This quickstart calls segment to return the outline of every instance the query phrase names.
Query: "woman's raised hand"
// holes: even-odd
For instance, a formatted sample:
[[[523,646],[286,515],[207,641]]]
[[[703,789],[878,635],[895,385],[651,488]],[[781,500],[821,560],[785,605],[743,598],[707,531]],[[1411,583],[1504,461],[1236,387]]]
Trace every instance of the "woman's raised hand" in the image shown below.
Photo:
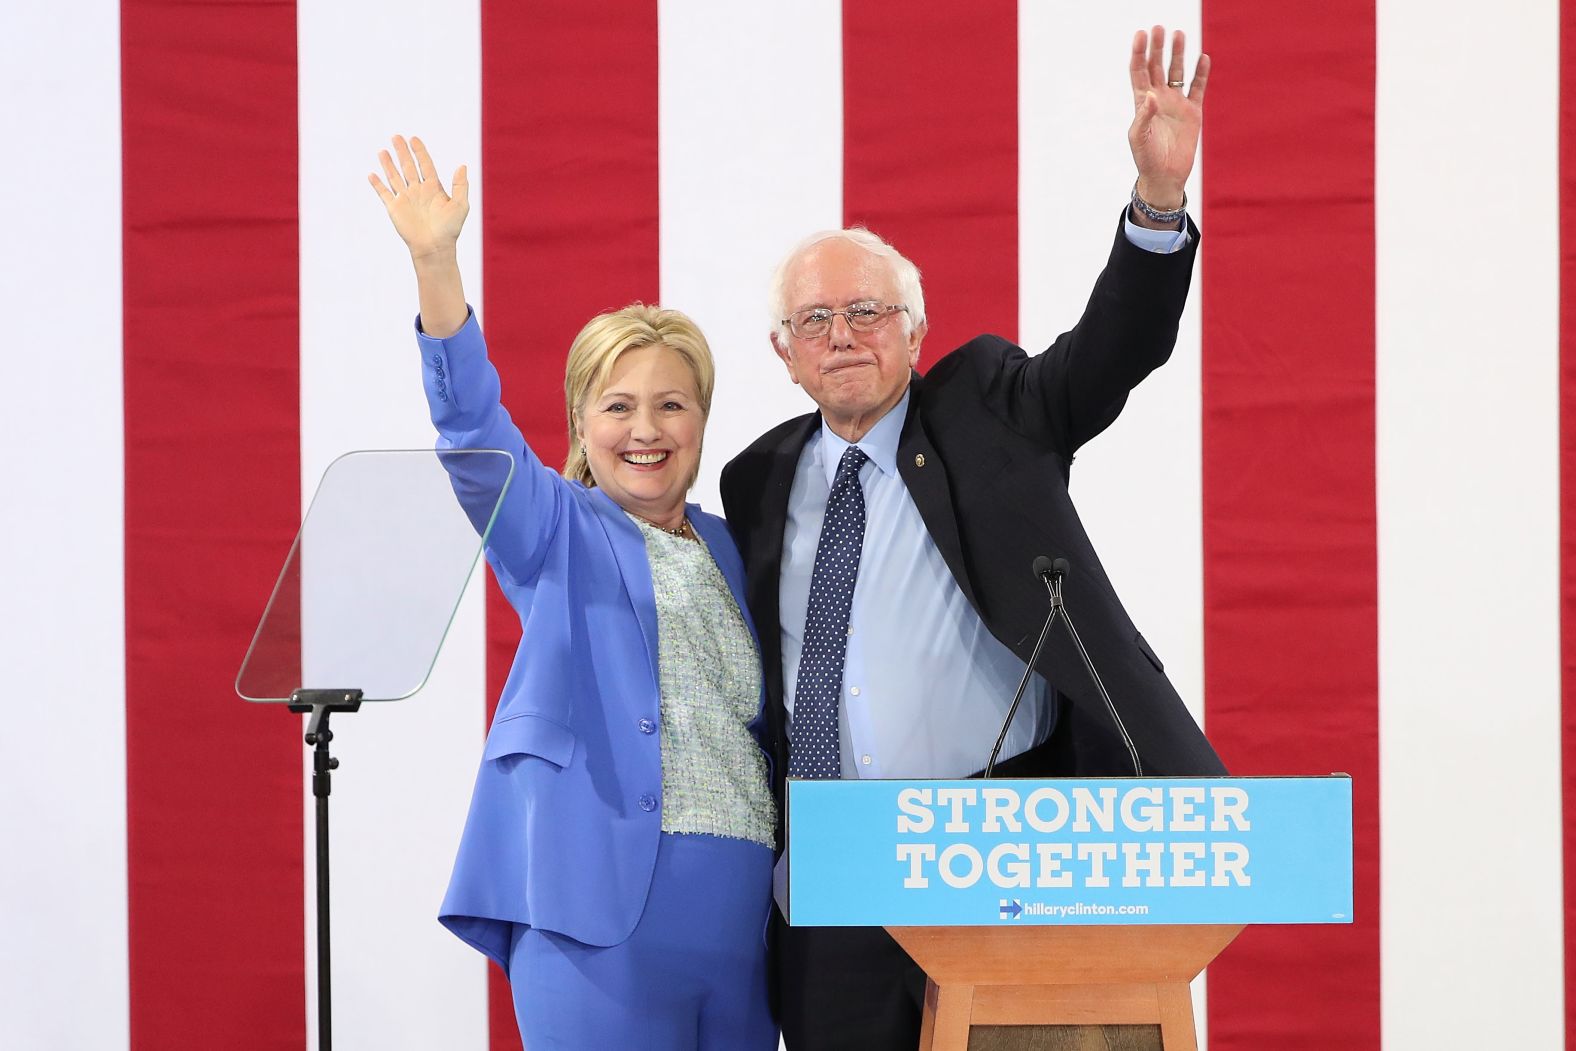
[[[414,136],[408,141],[397,134],[392,140],[394,155],[384,149],[378,154],[384,177],[369,173],[368,180],[382,201],[396,229],[416,260],[437,254],[452,254],[468,211],[468,180],[466,167],[462,165],[455,171],[452,181],[452,193],[446,192],[437,177],[434,165],[422,141]]]
[[[430,157],[420,139],[393,136],[394,157],[385,149],[378,154],[385,178],[370,173],[369,181],[382,201],[396,229],[409,248],[417,277],[421,329],[428,335],[445,339],[458,331],[469,317],[456,251],[457,240],[468,212],[468,179],[464,165],[457,169],[452,179],[452,195],[442,188]]]

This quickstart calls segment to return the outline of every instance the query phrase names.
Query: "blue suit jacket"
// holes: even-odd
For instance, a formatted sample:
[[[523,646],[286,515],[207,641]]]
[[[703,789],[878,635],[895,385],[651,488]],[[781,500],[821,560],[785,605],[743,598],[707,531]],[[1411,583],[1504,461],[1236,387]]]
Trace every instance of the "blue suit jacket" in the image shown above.
[[[511,452],[517,468],[487,544],[487,559],[522,623],[522,638],[492,725],[440,920],[448,929],[507,967],[512,924],[528,924],[595,945],[616,945],[631,934],[643,910],[655,863],[662,808],[657,616],[644,538],[622,510],[603,491],[567,481],[538,461],[499,402],[499,383],[474,316],[458,334],[441,341],[419,333],[426,393],[441,448],[495,448]],[[709,548],[754,634],[745,599],[742,561],[723,521],[689,504],[690,522]],[[464,476],[451,464],[452,481],[463,505],[479,520],[496,500],[498,478]],[[765,722],[759,714],[750,729],[762,740]]]

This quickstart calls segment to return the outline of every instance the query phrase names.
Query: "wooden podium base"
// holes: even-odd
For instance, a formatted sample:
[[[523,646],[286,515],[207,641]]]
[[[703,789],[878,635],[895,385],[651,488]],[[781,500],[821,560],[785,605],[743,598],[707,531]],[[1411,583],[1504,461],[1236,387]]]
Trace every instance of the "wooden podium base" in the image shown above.
[[[1189,982],[1242,931],[1241,925],[1029,926],[1005,925],[988,927],[888,927],[888,931],[929,976],[919,1051],[1077,1051],[1085,1047],[1197,1051]],[[1082,1027],[1121,1027],[1116,1043],[1099,1042],[1098,1032],[1078,1033]]]
[[[1004,1027],[992,1026],[971,1028],[968,1048],[972,1051],[1159,1051],[1162,1046],[1158,1026],[1047,1026],[1031,1025]]]

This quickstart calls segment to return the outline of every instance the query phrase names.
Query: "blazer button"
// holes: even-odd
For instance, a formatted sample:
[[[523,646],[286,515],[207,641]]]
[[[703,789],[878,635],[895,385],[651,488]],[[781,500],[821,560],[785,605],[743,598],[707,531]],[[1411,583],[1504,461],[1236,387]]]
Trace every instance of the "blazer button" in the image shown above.
[[[655,798],[649,794],[645,794],[640,797],[638,801],[639,808],[644,811],[649,813],[655,810],[657,804]]]
[[[655,722],[648,718],[641,718],[638,722],[638,728],[641,733],[649,735],[655,732],[656,726]]]

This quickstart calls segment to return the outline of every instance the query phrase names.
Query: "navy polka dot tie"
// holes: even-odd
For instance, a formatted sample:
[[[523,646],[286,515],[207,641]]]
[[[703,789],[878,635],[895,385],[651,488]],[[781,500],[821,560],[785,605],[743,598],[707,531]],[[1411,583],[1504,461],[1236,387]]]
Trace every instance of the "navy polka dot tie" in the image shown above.
[[[825,511],[813,566],[802,647],[795,688],[789,767],[791,777],[812,779],[839,778],[841,771],[839,736],[839,697],[842,686],[851,604],[859,567],[865,527],[865,508],[858,472],[869,457],[856,446],[849,446],[840,459]]]

